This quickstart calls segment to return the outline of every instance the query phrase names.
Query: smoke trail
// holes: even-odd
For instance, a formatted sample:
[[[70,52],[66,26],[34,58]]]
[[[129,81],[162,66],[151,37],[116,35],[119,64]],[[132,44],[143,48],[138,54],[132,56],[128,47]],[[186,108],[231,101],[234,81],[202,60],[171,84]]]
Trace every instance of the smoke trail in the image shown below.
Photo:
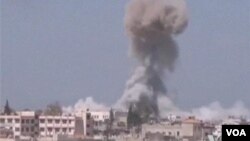
[[[128,5],[125,17],[125,26],[128,36],[131,40],[131,47],[132,55],[139,60],[139,64],[131,78],[128,80],[127,85],[125,91],[123,95],[116,105],[125,106],[125,107],[132,103],[139,104],[138,107],[141,107],[140,111],[148,111],[156,117],[160,116],[159,115],[159,104],[163,102],[158,102],[159,97],[166,97],[167,91],[162,78],[164,75],[165,71],[173,71],[175,62],[178,57],[178,47],[173,37],[183,31],[187,25],[187,17],[185,3],[183,0],[132,0]]]

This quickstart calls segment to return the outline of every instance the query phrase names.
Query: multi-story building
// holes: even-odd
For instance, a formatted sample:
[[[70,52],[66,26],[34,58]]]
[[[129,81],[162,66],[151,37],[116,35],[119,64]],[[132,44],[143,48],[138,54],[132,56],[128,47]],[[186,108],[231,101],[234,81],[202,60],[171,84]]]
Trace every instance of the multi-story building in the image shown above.
[[[116,111],[115,112],[114,116],[115,120],[113,126],[117,129],[127,129],[127,118],[128,112]]]
[[[16,113],[13,113],[9,115],[0,115],[0,127],[11,131],[14,138],[19,138],[21,135],[21,119],[20,115]]]
[[[75,132],[75,116],[69,116],[71,115],[65,116],[67,115],[57,116],[50,116],[43,115],[39,116],[39,135],[42,136],[51,136],[57,134],[64,134],[73,136]]]
[[[13,133],[13,137],[16,138],[20,138],[20,136],[29,136],[33,137],[37,135],[38,135],[38,120],[36,120],[36,117],[35,112],[31,111],[22,111],[20,112],[12,113],[8,115],[4,114],[0,115],[0,126],[3,128],[11,130]]]
[[[94,120],[91,116],[91,114],[89,110],[90,109],[81,109],[83,110],[79,110],[75,113],[76,119],[76,129],[75,136],[84,137],[86,138],[94,136],[93,135],[94,124]]]
[[[38,117],[35,113],[34,111],[23,111],[19,113],[21,121],[21,135],[23,136],[27,136],[34,137],[39,135],[39,122]]]
[[[90,111],[91,117],[93,120],[93,131],[95,135],[103,134],[103,133],[107,128],[107,122],[109,118],[109,114],[110,114],[108,110],[101,111],[97,111],[98,110],[94,111]]]
[[[105,111],[89,111],[91,115],[91,116],[94,120],[95,121],[101,122],[99,121],[103,122],[108,119],[109,119],[110,114],[108,110],[103,110]]]
[[[183,138],[189,139],[189,141],[197,141],[202,139],[203,132],[202,128],[203,124],[202,121],[198,120],[194,117],[188,117],[188,119],[183,120],[182,123],[182,132]]]

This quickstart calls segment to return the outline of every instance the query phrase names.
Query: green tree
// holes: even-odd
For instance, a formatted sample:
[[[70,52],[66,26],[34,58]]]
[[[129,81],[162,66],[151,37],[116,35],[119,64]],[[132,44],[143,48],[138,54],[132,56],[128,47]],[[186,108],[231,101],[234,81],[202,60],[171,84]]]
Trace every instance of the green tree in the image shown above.
[[[109,113],[110,127],[112,129],[115,118],[114,120],[114,113],[112,108],[111,108]]]
[[[4,114],[9,115],[12,113],[12,109],[10,108],[8,100],[6,100],[6,103],[4,107]]]
[[[130,129],[133,125],[133,116],[132,107],[132,103],[129,107],[128,111],[127,120],[127,128]]]
[[[110,133],[111,135],[113,132],[113,124],[115,119],[114,118],[114,113],[112,107],[109,112],[109,119],[108,119],[104,122],[106,122],[106,131],[105,132],[107,140],[109,140]]]
[[[137,107],[136,109],[135,107],[135,110],[133,112],[133,122],[134,126],[140,126],[142,124],[142,120],[140,112]]]
[[[131,104],[128,111],[127,121],[127,125],[128,129],[129,129],[133,127],[137,127],[141,125],[142,123],[142,119],[140,113],[140,112],[135,104]]]

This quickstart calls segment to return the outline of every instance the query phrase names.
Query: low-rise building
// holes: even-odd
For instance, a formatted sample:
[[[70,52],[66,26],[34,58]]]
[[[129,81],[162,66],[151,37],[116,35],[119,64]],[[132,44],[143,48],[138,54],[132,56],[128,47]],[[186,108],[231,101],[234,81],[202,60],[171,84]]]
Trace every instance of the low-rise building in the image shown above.
[[[21,111],[23,112],[19,112],[20,117],[21,121],[21,135],[23,136],[27,136],[34,137],[39,135],[39,122],[38,117],[35,113],[34,111]]]
[[[92,115],[91,116],[94,120],[95,121],[99,122],[103,122],[108,119],[109,119],[110,114],[108,110],[102,110],[104,111],[98,110],[94,110],[96,111],[90,111],[88,112]]]
[[[158,135],[156,136],[162,135],[168,137],[173,137],[177,139],[185,139],[189,141],[197,141],[202,139],[202,123],[201,121],[196,119],[193,117],[189,117],[189,118],[184,120],[181,122],[163,122],[148,124],[143,124],[142,127],[142,137],[144,137],[146,139],[151,136],[154,135]]]
[[[202,134],[203,136],[202,129],[202,125],[203,125],[201,120],[199,120],[192,116],[193,117],[188,117],[188,118],[182,121],[182,134],[183,138],[186,138],[190,140],[188,141],[197,141],[202,139]]]
[[[3,130],[7,131],[7,130],[11,131],[14,138],[19,138],[21,135],[21,119],[20,115],[16,113],[12,113],[11,115],[0,115],[0,126],[2,129]]]
[[[179,137],[183,136],[182,128],[182,124],[180,123],[175,123],[166,122],[162,123],[146,124],[142,125],[142,136],[147,138],[148,137],[153,134],[160,134],[166,136],[170,136]]]
[[[91,114],[89,110],[90,109],[81,109],[83,110],[79,110],[75,113],[76,121],[76,127],[75,136],[82,137],[86,138],[93,137],[94,125],[94,120],[91,116]]]
[[[39,117],[39,135],[42,136],[51,136],[57,134],[62,134],[71,135],[73,136],[75,132],[75,116],[56,116],[50,116],[42,115],[40,116]]]

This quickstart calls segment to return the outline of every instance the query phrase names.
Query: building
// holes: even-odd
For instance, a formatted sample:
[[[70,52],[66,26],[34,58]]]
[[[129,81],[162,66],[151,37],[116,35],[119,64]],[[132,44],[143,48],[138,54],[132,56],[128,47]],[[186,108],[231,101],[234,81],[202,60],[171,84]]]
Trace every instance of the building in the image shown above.
[[[202,139],[202,122],[196,119],[194,118],[196,117],[189,117],[189,118],[184,120],[180,122],[164,122],[147,124],[143,124],[142,127],[142,138],[143,136],[146,140],[150,137],[154,135],[160,136],[160,135],[165,137],[163,138],[169,138],[184,139],[188,141],[198,141]]]
[[[27,136],[34,137],[39,135],[39,122],[38,117],[35,113],[34,111],[23,111],[19,113],[21,121],[21,135],[23,136]]]
[[[142,137],[146,137],[144,138],[147,139],[155,134],[161,134],[161,135],[170,137],[174,137],[179,138],[183,136],[183,134],[182,129],[183,131],[182,124],[180,123],[176,123],[165,122],[161,123],[147,124],[142,125]],[[156,135],[158,136],[160,135]]]
[[[108,110],[102,111],[98,110],[100,111],[95,110],[97,111],[90,111],[91,117],[93,120],[93,131],[95,135],[100,135],[104,133],[107,129],[107,125],[110,114]]]
[[[9,115],[0,115],[0,126],[2,129],[3,130],[8,130],[12,132],[12,135],[10,135],[14,137],[12,138],[19,138],[21,135],[21,119],[20,114],[14,113],[13,113]]]
[[[104,122],[104,121],[109,119],[110,113],[108,110],[100,111],[101,110],[97,111],[89,111],[91,115],[91,117],[95,120],[93,121],[101,122],[99,121],[103,122]]]
[[[75,114],[76,120],[76,127],[75,136],[77,136],[83,138],[89,138],[93,137],[94,125],[94,119],[93,119],[89,110],[90,109],[80,109],[82,110],[78,110]]]
[[[202,129],[202,125],[203,125],[202,121],[195,118],[195,117],[192,116],[182,121],[182,134],[183,138],[188,139],[190,141],[198,141],[202,139],[203,132]]]
[[[117,128],[121,128],[122,129],[127,128],[127,118],[128,112],[116,111],[115,110],[114,119],[115,117],[114,126]]]
[[[4,114],[0,115],[0,127],[4,129],[8,129],[12,131],[13,133],[13,138],[19,138],[22,136],[28,136],[33,137],[38,136],[38,121],[37,116],[36,116],[34,111],[19,111],[21,112],[12,113],[8,115]]]
[[[50,116],[43,115],[39,116],[39,135],[42,136],[50,136],[58,134],[69,135],[73,136],[75,132],[75,116],[69,116],[71,115],[65,116],[67,115],[59,116]]]

